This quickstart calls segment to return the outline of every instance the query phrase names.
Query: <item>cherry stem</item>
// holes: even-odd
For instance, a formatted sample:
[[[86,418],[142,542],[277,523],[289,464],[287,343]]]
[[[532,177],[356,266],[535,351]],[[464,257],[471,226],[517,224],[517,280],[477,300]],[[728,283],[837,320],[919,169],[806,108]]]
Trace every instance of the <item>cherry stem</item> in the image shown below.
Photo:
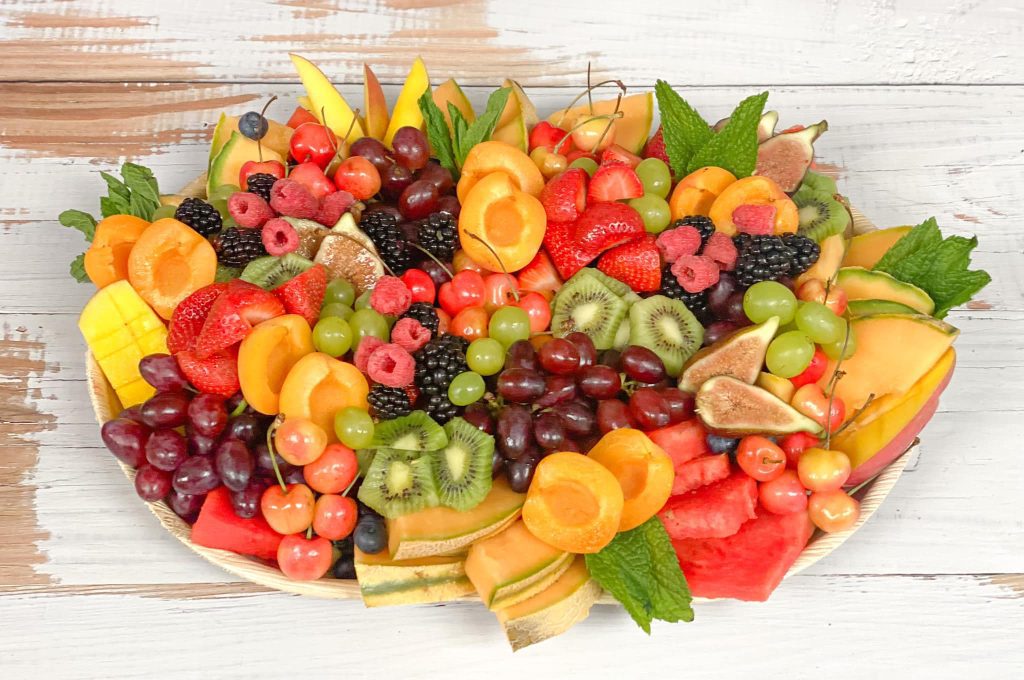
[[[502,272],[509,280],[512,285],[511,290],[516,303],[520,302],[520,297],[517,290],[518,282],[507,270],[500,257],[489,243],[475,233],[467,231],[466,234],[472,238],[478,241],[494,256],[500,267]]]
[[[852,414],[850,418],[837,429],[833,434],[837,435],[844,431],[858,419],[867,409],[870,404],[875,400],[875,393],[870,393],[864,404]]]
[[[306,540],[312,540],[313,536],[313,529],[311,524],[307,529],[306,532],[305,537],[306,535]]]
[[[232,418],[240,416],[244,412],[248,405],[245,399],[243,398],[236,407],[228,416]]]
[[[407,242],[407,245],[411,246],[426,255],[443,269],[448,275],[450,279],[454,278],[454,273],[441,261],[434,255],[419,245],[411,242]]]
[[[261,119],[265,119],[266,112],[271,104],[279,98],[274,94],[265,104],[262,109],[260,113]],[[258,151],[258,157],[260,162],[263,163],[262,152],[262,143],[261,145],[262,136],[257,139]],[[268,125],[269,128],[269,122]]]
[[[825,417],[825,427],[826,431],[825,448],[830,451],[832,432],[831,424],[832,418],[832,411],[835,387],[844,374],[840,369],[845,357],[851,333],[850,324],[847,323],[846,330],[840,356],[833,374],[828,382],[829,396],[828,405]]]
[[[279,414],[268,428],[266,438],[273,470],[276,478],[283,492],[287,493],[288,490],[282,476],[276,459],[278,455],[273,442],[273,437],[281,423],[284,423],[284,414]]]
[[[619,110],[611,114],[604,114],[591,117],[579,122],[567,131],[566,134],[555,146],[552,153],[559,153],[566,140],[571,139],[571,134],[576,130],[585,125],[597,120],[609,120],[608,126],[595,146],[595,150],[607,133],[615,119],[623,118],[625,114]]]
[[[377,253],[368,247],[358,239],[344,233],[336,232],[336,234],[356,244],[361,248],[372,255],[376,259],[380,262],[382,266],[389,275],[393,276],[397,276],[395,273]]]
[[[586,90],[575,98],[572,101],[562,112],[556,127],[560,127],[569,111],[582,97],[587,96],[594,90],[609,84],[616,84],[624,95],[627,89],[621,80],[615,79],[611,79],[603,81],[594,85],[589,85],[589,75],[588,77],[588,86]],[[592,103],[590,108],[592,113]]]
[[[596,149],[600,148],[604,139],[610,132],[614,123],[614,119],[610,119],[594,147]],[[622,93],[620,92],[617,98],[614,113],[615,115],[620,113],[619,109],[622,101]]]
[[[360,475],[357,473],[353,478],[353,479],[350,483],[341,494],[341,496],[346,496],[360,478]]]

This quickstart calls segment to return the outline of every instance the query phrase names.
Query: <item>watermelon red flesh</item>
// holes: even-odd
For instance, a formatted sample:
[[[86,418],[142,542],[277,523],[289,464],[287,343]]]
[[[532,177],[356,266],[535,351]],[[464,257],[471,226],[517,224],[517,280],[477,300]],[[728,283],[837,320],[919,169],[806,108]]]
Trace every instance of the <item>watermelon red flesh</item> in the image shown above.
[[[207,496],[197,519],[192,528],[191,539],[196,544],[211,548],[221,549],[269,560],[276,559],[278,546],[283,536],[274,531],[261,515],[250,519],[242,519],[235,514],[230,501],[229,492],[224,486],[211,491]]]
[[[757,483],[743,471],[736,471],[724,479],[679,496],[671,497],[659,514],[669,536],[677,540],[692,538],[723,538],[735,534],[746,521],[754,518],[757,498]]]
[[[703,456],[675,466],[675,476],[671,494],[674,496],[681,495],[698,488],[724,479],[730,475],[730,465],[728,454],[723,454]]]
[[[685,462],[712,453],[706,442],[707,433],[700,421],[695,418],[677,424],[647,432],[647,436],[670,456],[676,469]]]
[[[814,529],[805,512],[777,516],[758,507],[756,519],[745,523],[737,533],[725,538],[693,539],[672,541],[691,592],[695,596],[710,598],[731,598],[750,601],[765,601],[778,585],[806,545]]]

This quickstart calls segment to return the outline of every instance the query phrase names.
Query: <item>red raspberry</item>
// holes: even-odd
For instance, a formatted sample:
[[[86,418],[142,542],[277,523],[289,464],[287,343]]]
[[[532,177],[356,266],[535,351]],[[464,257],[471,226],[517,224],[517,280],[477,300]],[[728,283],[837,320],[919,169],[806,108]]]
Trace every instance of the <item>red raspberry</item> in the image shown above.
[[[710,236],[701,253],[704,257],[709,257],[716,262],[720,270],[725,271],[730,271],[734,270],[738,255],[737,249],[731,237],[721,232],[715,232]]]
[[[322,200],[317,214],[315,220],[324,226],[331,227],[335,226],[342,216],[353,204],[355,200],[351,193],[344,191],[337,191],[325,196]]]
[[[374,382],[391,387],[405,387],[413,382],[415,371],[415,361],[410,353],[395,343],[388,343],[380,346],[370,355],[367,366],[367,373]]]
[[[364,336],[360,340],[353,357],[353,363],[363,374],[367,373],[369,358],[375,350],[385,344],[382,340],[373,336]]]
[[[275,182],[271,190],[270,206],[281,215],[306,219],[312,219],[317,216],[319,209],[319,202],[309,191],[306,187],[296,181],[285,178]]]
[[[665,261],[672,264],[680,257],[695,255],[701,247],[702,238],[696,227],[685,225],[680,227],[664,231],[657,236],[656,243]]]
[[[412,293],[402,280],[393,276],[383,276],[377,282],[372,292],[369,300],[371,308],[383,315],[392,316],[399,316],[409,309],[412,303]]]
[[[681,257],[671,266],[671,271],[683,289],[690,293],[698,293],[717,283],[719,279],[719,268],[715,261],[709,257],[702,255],[700,256],[687,256]]]
[[[777,210],[773,205],[744,204],[737,207],[732,214],[732,220],[739,232],[754,235],[772,235],[774,231],[774,220]]]
[[[299,237],[294,227],[288,222],[281,218],[275,218],[268,221],[263,227],[261,234],[261,239],[265,248],[270,255],[279,256],[295,251],[299,245]]]
[[[276,214],[267,202],[259,195],[249,192],[236,192],[229,198],[228,209],[231,216],[240,227],[249,228],[261,227],[269,220],[277,216]]]
[[[426,328],[417,320],[411,317],[406,317],[398,320],[391,331],[391,341],[411,353],[420,349],[431,339],[431,334],[430,330]]]

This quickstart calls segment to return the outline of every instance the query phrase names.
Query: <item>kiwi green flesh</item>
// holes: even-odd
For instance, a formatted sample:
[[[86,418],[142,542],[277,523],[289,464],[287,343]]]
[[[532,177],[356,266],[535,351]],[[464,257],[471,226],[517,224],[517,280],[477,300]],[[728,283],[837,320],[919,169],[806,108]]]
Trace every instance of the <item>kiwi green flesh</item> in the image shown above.
[[[313,262],[299,255],[290,253],[283,256],[268,256],[257,258],[249,263],[243,270],[239,278],[269,290],[284,283],[312,267]]]
[[[358,495],[359,500],[386,518],[393,518],[438,505],[439,500],[431,462],[425,455],[411,459],[403,452],[382,450],[377,452],[361,486]]]
[[[799,221],[798,233],[819,242],[835,234],[842,233],[846,230],[850,222],[850,212],[830,194],[803,188],[792,197],[798,209]]]
[[[834,179],[825,175],[811,171],[807,171],[800,188],[800,192],[806,189],[815,192],[824,193],[830,195],[837,193],[837,185]]]
[[[658,294],[633,304],[629,312],[630,326],[630,344],[644,346],[655,352],[662,360],[669,375],[675,378],[679,375],[684,364],[702,345],[704,328],[682,302]]]
[[[591,267],[585,267],[575,274],[570,280],[588,277],[595,279],[606,286],[612,293],[622,298],[633,291],[627,284],[607,275],[599,270]]]
[[[608,349],[612,347],[620,323],[628,311],[628,305],[595,277],[583,276],[564,285],[557,295],[554,301],[551,328],[555,337],[563,337],[574,331],[581,331],[590,336],[597,349]]]
[[[458,511],[468,511],[484,500],[491,488],[492,474],[492,459],[494,451],[494,439],[461,418],[455,418],[445,425],[444,429],[448,437],[448,443],[445,448],[432,454],[435,479],[441,503]]]
[[[423,411],[414,411],[410,414],[391,420],[383,421],[377,424],[370,448],[390,448],[411,451],[433,451],[443,448],[448,442],[447,436],[442,428]]]

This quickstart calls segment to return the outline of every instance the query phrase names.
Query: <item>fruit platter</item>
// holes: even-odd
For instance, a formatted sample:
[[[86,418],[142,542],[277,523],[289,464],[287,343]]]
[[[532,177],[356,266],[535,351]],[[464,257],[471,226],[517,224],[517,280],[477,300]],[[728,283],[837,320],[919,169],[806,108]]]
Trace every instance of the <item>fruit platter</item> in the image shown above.
[[[177,193],[162,192],[153,172],[133,162],[108,175],[98,219],[81,209],[62,212],[59,222],[84,234],[88,249],[71,264],[71,275],[96,289],[80,314],[92,401],[104,443],[163,526],[197,554],[245,579],[284,591],[331,598],[361,598],[367,607],[474,600],[492,611],[514,650],[554,637],[583,620],[596,603],[618,603],[647,634],[653,621],[693,622],[694,604],[710,598],[765,601],[782,581],[835,549],[870,517],[895,483],[954,370],[957,329],[944,318],[989,283],[988,273],[969,269],[977,238],[942,234],[935,220],[879,230],[866,219],[815,162],[815,147],[829,128],[825,121],[782,128],[765,92],[745,98],[727,117],[713,124],[666,82],[636,94],[617,81],[587,82],[578,97],[543,119],[520,84],[506,79],[478,112],[453,78],[435,86],[417,58],[392,108],[368,65],[361,106],[352,106],[311,61],[290,55],[305,90],[284,123],[267,116],[276,96],[258,110],[222,113],[213,131],[206,169]]]

